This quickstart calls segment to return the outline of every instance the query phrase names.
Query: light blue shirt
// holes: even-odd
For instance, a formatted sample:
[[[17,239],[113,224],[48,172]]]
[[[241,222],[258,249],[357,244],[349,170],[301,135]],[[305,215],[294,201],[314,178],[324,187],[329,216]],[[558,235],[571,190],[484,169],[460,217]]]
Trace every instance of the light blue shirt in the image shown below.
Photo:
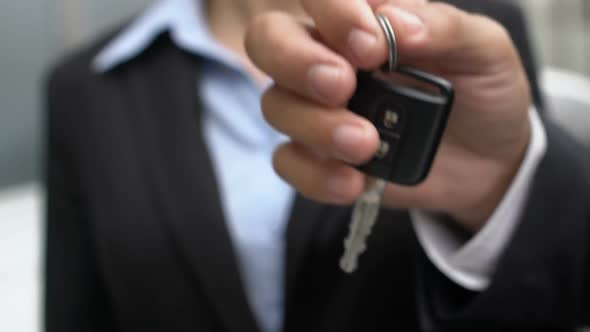
[[[201,96],[204,133],[220,188],[222,206],[238,259],[247,297],[262,330],[266,332],[279,332],[282,326],[284,301],[283,284],[285,241],[285,229],[295,192],[274,173],[271,160],[273,151],[285,138],[270,127],[264,119],[260,110],[260,100],[262,89],[250,77],[236,55],[217,42],[211,35],[206,24],[203,5],[199,0],[161,0],[150,8],[99,53],[93,64],[96,70],[103,72],[140,54],[164,29],[169,31],[172,39],[177,46],[206,59],[206,65],[201,66],[200,79],[195,78],[195,93]]]

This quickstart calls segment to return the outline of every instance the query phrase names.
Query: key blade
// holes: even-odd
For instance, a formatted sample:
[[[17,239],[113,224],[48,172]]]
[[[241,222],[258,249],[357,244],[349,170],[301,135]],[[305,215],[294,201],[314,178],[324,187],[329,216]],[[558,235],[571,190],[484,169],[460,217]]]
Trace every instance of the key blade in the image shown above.
[[[386,183],[384,180],[378,179],[372,182],[357,201],[353,209],[352,218],[349,228],[349,233],[344,242],[345,249],[339,265],[344,272],[351,273],[355,271],[358,265],[358,258],[366,249],[366,239],[370,234],[373,226],[377,219]]]
[[[357,267],[357,263],[358,259],[353,258],[349,257],[342,257],[340,261],[340,268],[345,272],[349,274],[353,273],[356,269]]]
[[[355,271],[357,266],[357,260],[360,248],[358,248],[358,237],[360,236],[359,231],[362,226],[361,225],[366,207],[366,203],[359,199],[354,205],[351,222],[349,226],[349,233],[344,242],[344,253],[340,260],[340,268],[347,273],[351,273]]]

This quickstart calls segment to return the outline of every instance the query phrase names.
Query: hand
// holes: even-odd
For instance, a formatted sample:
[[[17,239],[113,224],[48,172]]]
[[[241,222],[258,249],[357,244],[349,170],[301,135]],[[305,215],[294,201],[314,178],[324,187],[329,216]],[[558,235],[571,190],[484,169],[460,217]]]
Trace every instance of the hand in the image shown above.
[[[497,23],[488,18],[464,12],[449,5],[416,0],[394,1],[379,1],[301,0],[312,23],[304,23],[285,13],[273,12],[262,14],[250,25],[246,39],[247,54],[259,68],[274,80],[274,84],[263,96],[262,108],[268,123],[291,138],[291,142],[277,148],[273,162],[277,173],[304,195],[312,199],[333,204],[350,204],[363,192],[366,177],[349,164],[361,164],[374,156],[380,139],[373,124],[344,108],[356,87],[355,70],[376,68],[387,60],[388,46],[383,33],[374,16],[374,12],[382,13],[388,17],[396,32],[401,63],[435,73],[451,81],[456,89],[455,101],[447,129],[428,178],[418,186],[408,187],[391,184],[387,187],[383,204],[387,207],[424,209],[448,214],[468,229],[476,231],[482,227],[501,199],[518,169],[527,148],[530,134],[528,111],[531,104],[529,85],[518,55],[507,32]]]

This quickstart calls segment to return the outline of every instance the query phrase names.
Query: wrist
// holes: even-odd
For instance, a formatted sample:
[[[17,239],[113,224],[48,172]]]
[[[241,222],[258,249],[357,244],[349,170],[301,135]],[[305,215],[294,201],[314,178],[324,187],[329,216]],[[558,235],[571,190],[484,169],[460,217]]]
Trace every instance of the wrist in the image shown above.
[[[521,138],[514,143],[514,149],[510,157],[501,160],[491,161],[491,167],[485,167],[482,173],[481,180],[474,184],[470,184],[465,187],[472,188],[472,196],[471,204],[450,212],[450,216],[457,222],[471,232],[478,232],[486,223],[489,220],[510,187],[521,166],[526,154],[527,149],[530,140],[531,130],[529,121],[526,121],[523,128]]]

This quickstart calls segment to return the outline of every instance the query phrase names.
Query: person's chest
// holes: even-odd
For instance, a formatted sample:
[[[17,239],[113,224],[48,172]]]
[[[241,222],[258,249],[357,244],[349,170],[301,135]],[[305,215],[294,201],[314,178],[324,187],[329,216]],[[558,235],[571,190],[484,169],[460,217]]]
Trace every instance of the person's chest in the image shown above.
[[[89,241],[95,246],[101,274],[112,297],[114,310],[131,325],[144,326],[149,330],[159,326],[209,326],[203,330],[217,331],[215,326],[230,330],[247,331],[255,325],[244,287],[236,246],[231,237],[230,224],[226,218],[219,180],[214,168],[215,161],[204,131],[202,100],[197,100],[193,76],[182,82],[181,72],[150,74],[151,67],[115,80],[105,80],[89,91],[80,107],[81,116],[78,123],[76,172],[85,193],[80,199],[92,231]],[[337,267],[350,216],[350,209],[325,206],[297,197],[291,207],[287,209],[284,233],[280,238],[285,244],[283,275],[285,329],[296,331],[314,329],[352,331],[369,322],[394,326],[414,324],[414,264],[417,245],[406,212],[384,211],[369,242],[369,251],[362,256],[360,270],[350,277]],[[254,184],[238,177],[236,181]],[[237,170],[241,163],[234,163]]]

